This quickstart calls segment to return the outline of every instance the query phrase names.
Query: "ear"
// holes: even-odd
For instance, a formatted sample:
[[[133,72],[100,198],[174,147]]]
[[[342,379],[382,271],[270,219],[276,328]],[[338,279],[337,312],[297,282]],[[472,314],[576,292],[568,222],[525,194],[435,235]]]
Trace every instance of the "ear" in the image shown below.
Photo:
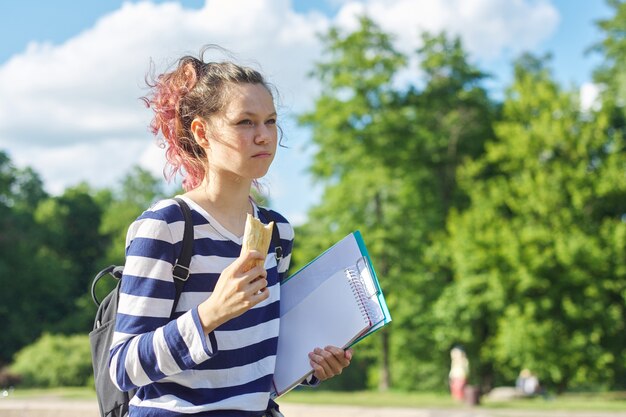
[[[196,142],[203,148],[208,148],[209,146],[208,134],[206,122],[202,118],[196,117],[192,122],[190,128]]]

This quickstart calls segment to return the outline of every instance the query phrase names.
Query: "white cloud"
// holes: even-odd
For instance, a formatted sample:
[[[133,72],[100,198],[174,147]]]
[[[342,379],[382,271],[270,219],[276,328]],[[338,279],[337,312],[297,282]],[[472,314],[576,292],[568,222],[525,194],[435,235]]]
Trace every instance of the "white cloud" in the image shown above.
[[[596,84],[588,82],[583,84],[580,88],[580,101],[581,109],[584,111],[598,110],[601,105],[599,98],[601,91],[600,86]]]
[[[30,166],[44,178],[47,190],[54,194],[60,194],[67,186],[72,186],[84,181],[95,187],[102,187],[109,186],[120,180],[131,166],[137,163],[137,156],[144,152],[145,144],[140,141],[130,139],[113,139],[102,141],[96,146],[87,142],[81,142],[59,147],[50,147],[43,145],[36,145],[25,147],[10,145],[7,148],[14,163],[19,166]]]
[[[151,115],[138,99],[147,92],[143,86],[150,58],[161,71],[183,54],[196,54],[203,44],[216,43],[234,52],[238,61],[258,67],[278,89],[281,95],[281,110],[289,116],[309,107],[320,88],[306,75],[320,57],[321,48],[317,34],[326,30],[331,24],[354,29],[355,17],[366,10],[386,31],[395,33],[400,50],[411,54],[418,45],[419,30],[446,31],[461,36],[473,58],[490,59],[510,50],[531,49],[551,34],[558,22],[558,12],[545,0],[384,0],[342,1],[337,15],[331,18],[315,12],[303,14],[294,11],[289,0],[208,0],[201,10],[185,9],[176,3],[125,3],[120,9],[101,17],[94,26],[59,45],[35,43],[0,66],[0,148],[6,148],[17,164],[33,166],[43,177],[49,189],[56,192],[83,179],[95,185],[107,185],[134,164],[139,163],[157,174],[162,172],[163,157],[147,127]],[[303,172],[309,154],[298,154],[293,163],[277,163],[276,203],[280,208],[290,204],[294,217],[319,197],[319,191],[313,191]],[[293,153],[298,151],[309,137],[295,129],[287,128]]]
[[[398,48],[406,53],[412,53],[420,44],[419,40],[421,31],[436,33],[444,30],[450,34],[461,36],[467,50],[473,58],[481,60],[493,60],[507,50],[515,53],[535,47],[555,30],[559,22],[559,14],[555,7],[545,0],[437,0],[369,0],[364,2],[351,1],[344,4],[338,13],[336,20],[341,26],[352,28],[356,26],[355,17],[364,13],[374,18],[384,31],[396,34]]]
[[[163,170],[166,162],[165,151],[160,145],[158,141],[155,140],[155,142],[145,147],[139,157],[138,161],[138,165],[147,170],[157,177],[161,177],[163,174]]]
[[[314,33],[324,28],[324,21],[318,16],[309,19],[291,12],[286,1],[264,1],[247,0],[235,2],[209,1],[202,10],[185,10],[175,3],[156,5],[148,2],[124,4],[122,8],[100,19],[94,27],[60,45],[33,44],[22,54],[16,56],[0,68],[0,144],[18,140],[24,143],[55,146],[82,141],[96,141],[124,133],[131,133],[139,139],[146,131],[141,115],[146,113],[138,98],[147,92],[142,88],[150,57],[161,69],[184,53],[196,53],[205,43],[218,43],[236,52],[245,60],[257,59],[266,74],[287,91],[295,92],[311,83],[304,76],[319,48]]]

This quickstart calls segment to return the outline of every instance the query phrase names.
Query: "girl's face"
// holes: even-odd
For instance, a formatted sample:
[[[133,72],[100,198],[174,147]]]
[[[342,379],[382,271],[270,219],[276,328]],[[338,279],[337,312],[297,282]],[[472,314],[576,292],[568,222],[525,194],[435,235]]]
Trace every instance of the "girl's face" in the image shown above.
[[[262,84],[233,84],[228,86],[227,103],[223,111],[212,116],[209,121],[209,128],[206,134],[206,150],[208,161],[208,168],[210,173],[230,176],[235,179],[242,179],[251,180],[259,178],[266,174],[274,158],[277,146],[277,131],[276,120],[277,116],[272,97],[268,91]]]

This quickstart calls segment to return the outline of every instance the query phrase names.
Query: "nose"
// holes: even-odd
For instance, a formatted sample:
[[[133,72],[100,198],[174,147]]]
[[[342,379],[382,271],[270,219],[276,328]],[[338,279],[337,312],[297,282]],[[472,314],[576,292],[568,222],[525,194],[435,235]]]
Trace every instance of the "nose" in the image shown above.
[[[269,143],[275,135],[275,128],[271,127],[264,124],[260,124],[259,127],[255,133],[254,141],[256,144],[261,145]]]

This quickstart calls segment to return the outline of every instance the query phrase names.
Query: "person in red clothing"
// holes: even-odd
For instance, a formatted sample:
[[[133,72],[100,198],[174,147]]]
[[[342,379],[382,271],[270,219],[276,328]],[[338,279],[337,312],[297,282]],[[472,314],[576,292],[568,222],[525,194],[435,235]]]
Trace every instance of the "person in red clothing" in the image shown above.
[[[451,357],[451,368],[449,374],[449,384],[452,397],[456,400],[461,401],[464,399],[464,391],[467,381],[469,373],[469,362],[464,350],[459,347],[453,347],[450,353]]]

